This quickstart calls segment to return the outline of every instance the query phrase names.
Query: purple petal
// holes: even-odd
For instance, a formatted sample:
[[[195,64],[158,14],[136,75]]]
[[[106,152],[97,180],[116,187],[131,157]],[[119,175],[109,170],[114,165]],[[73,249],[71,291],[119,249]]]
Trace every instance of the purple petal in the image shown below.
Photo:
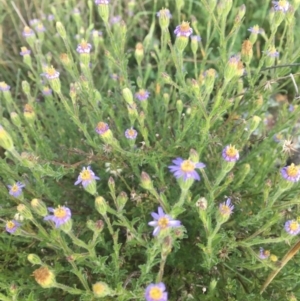
[[[164,211],[163,211],[162,207],[158,207],[158,212],[159,218],[166,216],[165,215]]]
[[[158,235],[160,231],[160,227],[156,227],[153,232],[153,236],[157,236]]]
[[[169,221],[169,226],[176,227],[177,227],[181,226],[181,222],[178,220],[173,220]]]
[[[157,213],[153,212],[152,211],[151,216],[156,220],[158,220],[159,219],[159,215]]]
[[[157,221],[152,221],[148,223],[149,226],[156,227],[158,223]]]
[[[196,164],[196,168],[205,168],[206,166],[204,163],[200,162]]]

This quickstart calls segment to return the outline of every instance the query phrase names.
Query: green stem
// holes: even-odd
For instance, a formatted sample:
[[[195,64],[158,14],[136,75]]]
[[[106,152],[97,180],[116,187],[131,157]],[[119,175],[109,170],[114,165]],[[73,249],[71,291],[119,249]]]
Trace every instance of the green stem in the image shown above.
[[[57,283],[53,286],[56,288],[62,289],[63,290],[71,294],[76,295],[80,295],[84,293],[84,291],[74,288],[58,283]]]

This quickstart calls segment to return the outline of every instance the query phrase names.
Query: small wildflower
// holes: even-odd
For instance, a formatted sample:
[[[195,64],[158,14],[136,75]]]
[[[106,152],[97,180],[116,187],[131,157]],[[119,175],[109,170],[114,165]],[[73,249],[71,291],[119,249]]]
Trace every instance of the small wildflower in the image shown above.
[[[55,223],[55,227],[58,228],[70,220],[71,216],[71,210],[68,208],[64,206],[59,206],[55,209],[50,207],[48,209],[49,212],[53,212],[53,215],[49,215],[45,217],[44,216],[44,220],[50,220],[54,222]]]
[[[95,130],[99,135],[103,135],[104,134],[109,130],[109,128],[108,124],[103,122],[99,122],[97,125],[96,129]]]
[[[6,231],[10,233],[15,233],[17,229],[22,225],[15,220],[9,220],[11,221],[7,221],[6,224]]]
[[[42,93],[44,96],[48,96],[52,94],[52,89],[48,88],[50,87],[44,86],[46,87],[43,87]]]
[[[30,55],[31,54],[31,50],[30,50],[25,47],[21,47],[21,50],[20,54],[21,56]]]
[[[180,36],[188,37],[193,33],[193,29],[190,27],[188,22],[182,22],[182,24],[177,26],[175,30],[174,31],[175,35],[176,33],[176,37],[182,37]]]
[[[137,135],[137,131],[135,129],[131,128],[129,130],[128,128],[125,132],[125,137],[128,139],[136,139]]]
[[[32,19],[29,21],[29,25],[32,26],[36,25],[40,23],[40,20],[38,19]]]
[[[275,134],[273,137],[273,140],[278,143],[282,141],[283,139],[283,135],[281,133],[277,133],[279,134]]]
[[[138,91],[140,92],[135,93],[135,97],[140,101],[144,101],[148,99],[150,95],[150,93],[146,90],[142,89],[140,90]]]
[[[237,149],[233,146],[229,145],[230,146],[226,146],[223,150],[222,153],[223,158],[228,162],[234,162],[238,160],[239,160],[239,153]]]
[[[170,13],[169,9],[166,9],[164,8],[162,9],[156,13],[156,16],[160,18],[163,18],[164,17],[169,19],[172,18],[172,14]]]
[[[83,167],[83,168],[79,175],[77,180],[74,184],[74,185],[78,185],[78,184],[82,183],[83,187],[85,187],[89,185],[93,180],[100,180],[100,178],[95,175],[93,171],[92,171],[90,166],[86,167]]]
[[[232,214],[234,207],[234,205],[232,205],[231,200],[229,197],[226,201],[226,202],[220,204],[219,207],[219,211],[222,216],[227,216],[225,217],[229,216],[228,217]]]
[[[164,283],[161,282],[157,284],[151,284],[146,287],[145,293],[145,297],[146,301],[167,301],[168,299],[168,293],[166,292],[166,288]]]
[[[264,250],[261,246],[260,251],[259,258],[263,260],[268,258],[270,255],[270,251],[268,250]]]
[[[181,224],[182,223],[178,220],[174,220],[168,215],[166,215],[161,207],[158,207],[158,213],[152,212],[151,215],[154,219],[154,221],[149,222],[148,225],[156,228],[154,229],[153,234],[155,236],[156,236],[161,232],[159,231],[166,229],[170,227],[179,227]]]
[[[41,23],[39,24],[35,27],[35,30],[38,32],[45,32],[46,30],[46,29],[42,23]]]
[[[50,21],[53,21],[55,18],[53,14],[49,14],[47,18],[49,22]]]
[[[110,4],[110,0],[95,0],[95,4],[98,5],[106,5]]]
[[[191,38],[192,41],[199,42],[201,41],[201,37],[198,35],[192,35]]]
[[[292,104],[290,104],[288,110],[290,111],[288,112],[293,112],[295,108]]]
[[[175,165],[171,165],[168,167],[177,179],[179,178],[183,178],[184,182],[185,181],[189,179],[200,180],[200,176],[199,175],[195,170],[197,168],[203,168],[206,166],[205,164],[200,162],[196,163],[188,159],[189,160],[183,160],[183,159],[179,157],[172,161]]]
[[[299,234],[300,230],[300,224],[295,220],[290,220],[286,221],[286,222],[284,227],[286,232],[292,235],[296,235]]]
[[[279,57],[279,53],[278,50],[277,52],[275,47],[271,47],[270,49],[266,51],[267,56],[271,57],[272,58]]]
[[[44,73],[41,74],[47,78],[47,79],[51,80],[59,78],[60,73],[59,72],[55,70],[53,66],[49,67],[47,67],[44,69]]]
[[[86,53],[86,54],[90,53],[91,48],[92,50],[92,45],[86,42],[87,41],[82,41],[77,47],[76,51],[81,54]]]
[[[272,1],[272,2],[274,6],[275,11],[281,11],[285,13],[287,12],[290,6],[290,3],[288,1],[284,0],[279,0],[281,1]]]
[[[22,35],[26,38],[34,36],[34,32],[30,27],[26,26],[25,26],[23,30]]]
[[[55,276],[53,272],[49,270],[49,268],[45,266],[43,266],[33,272],[33,275],[37,283],[43,288],[48,288],[52,287],[55,283]]]
[[[254,26],[249,28],[248,31],[249,31],[253,34],[261,34],[265,31],[261,28],[260,29],[258,25],[254,25]]]
[[[292,182],[298,182],[300,179],[300,168],[293,163],[289,166],[283,167],[281,170],[281,174],[283,177],[285,179]]]
[[[10,86],[5,83],[6,82],[0,82],[0,91],[4,91],[2,92],[9,91],[10,90]]]
[[[109,21],[111,25],[113,25],[121,22],[122,18],[119,14],[118,16],[115,16],[111,17]]]
[[[26,186],[20,182],[16,182],[16,183],[12,185],[8,185],[7,187],[9,188],[9,194],[17,198],[22,193],[22,189]]]

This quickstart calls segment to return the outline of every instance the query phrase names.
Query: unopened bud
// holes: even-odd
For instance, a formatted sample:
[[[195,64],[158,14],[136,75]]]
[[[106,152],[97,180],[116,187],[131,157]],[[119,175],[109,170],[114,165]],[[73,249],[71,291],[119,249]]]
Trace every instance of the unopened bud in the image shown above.
[[[58,33],[61,37],[62,39],[66,39],[67,37],[66,31],[64,25],[60,22],[56,22],[56,28]]]
[[[95,206],[97,211],[103,216],[105,216],[107,211],[108,206],[104,198],[100,196],[98,196],[97,198],[96,196],[95,202]]]
[[[122,94],[124,98],[127,103],[127,104],[132,105],[134,103],[133,99],[133,95],[129,88],[125,88],[122,90]]]
[[[28,261],[34,265],[41,265],[43,264],[41,260],[38,255],[34,254],[29,254],[27,257]]]
[[[35,198],[36,199],[32,199],[30,204],[34,212],[43,217],[47,216],[48,215],[48,211],[46,206],[44,202],[40,200]]]

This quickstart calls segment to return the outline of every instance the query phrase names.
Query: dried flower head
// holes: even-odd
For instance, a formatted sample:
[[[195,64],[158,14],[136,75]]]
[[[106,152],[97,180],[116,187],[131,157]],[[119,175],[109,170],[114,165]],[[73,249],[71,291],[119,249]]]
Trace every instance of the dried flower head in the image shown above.
[[[49,268],[45,266],[43,266],[33,272],[33,275],[37,283],[44,288],[48,288],[52,287],[55,283],[55,276],[53,272],[49,270]]]

